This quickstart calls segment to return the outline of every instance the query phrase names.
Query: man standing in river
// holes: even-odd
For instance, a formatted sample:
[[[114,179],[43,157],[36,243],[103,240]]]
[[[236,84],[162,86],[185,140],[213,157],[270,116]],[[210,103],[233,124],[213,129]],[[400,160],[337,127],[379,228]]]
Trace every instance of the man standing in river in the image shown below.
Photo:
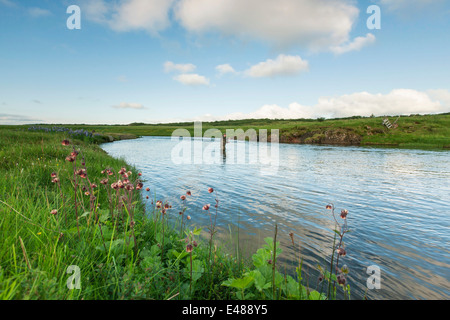
[[[226,156],[226,142],[227,144],[226,134],[223,134],[221,143],[221,147],[222,155],[225,156]]]

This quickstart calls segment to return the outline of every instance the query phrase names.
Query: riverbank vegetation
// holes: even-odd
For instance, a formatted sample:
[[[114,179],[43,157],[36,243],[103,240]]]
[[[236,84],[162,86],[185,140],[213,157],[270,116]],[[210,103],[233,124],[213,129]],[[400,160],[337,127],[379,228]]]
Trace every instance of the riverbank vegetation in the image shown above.
[[[192,195],[189,190],[182,194],[178,203],[168,203],[161,200],[146,186],[146,182],[139,172],[121,160],[110,157],[97,145],[106,138],[91,132],[68,130],[24,130],[20,128],[1,128],[0,133],[0,261],[0,299],[184,299],[278,299],[335,299],[337,292],[342,292],[346,298],[350,298],[350,289],[346,281],[348,269],[338,263],[345,255],[342,239],[347,231],[346,222],[347,212],[343,210],[340,217],[342,226],[336,221],[336,236],[330,265],[321,267],[322,274],[314,289],[304,283],[300,253],[296,275],[282,274],[278,259],[283,251],[277,239],[283,236],[290,237],[294,248],[299,249],[299,244],[295,242],[295,229],[290,235],[279,235],[274,225],[274,238],[265,238],[266,244],[254,253],[249,261],[225,252],[221,244],[215,241],[216,222],[220,217],[220,203],[216,197],[216,191],[204,186],[211,197],[211,203],[204,206],[202,212],[210,218],[210,224],[202,228],[210,236],[200,237],[202,230],[191,226],[189,199]],[[327,207],[334,215],[334,207],[330,203]]]
[[[227,129],[241,129],[245,131],[249,129],[265,129],[269,130],[280,129],[280,142],[287,143],[374,146],[419,149],[450,150],[450,114],[446,114],[381,117],[353,117],[337,119],[308,119],[286,120],[255,119],[226,121],[206,122],[202,123],[202,132],[215,127],[225,133]],[[140,136],[171,136],[174,130],[184,127],[194,136],[194,126],[192,122],[183,123],[155,124],[134,123],[127,125],[63,125],[74,130],[82,129],[101,133],[109,141],[133,138]],[[394,126],[389,129],[383,123],[385,118]],[[42,125],[47,128],[54,127],[50,125]],[[31,126],[20,126],[25,129]]]

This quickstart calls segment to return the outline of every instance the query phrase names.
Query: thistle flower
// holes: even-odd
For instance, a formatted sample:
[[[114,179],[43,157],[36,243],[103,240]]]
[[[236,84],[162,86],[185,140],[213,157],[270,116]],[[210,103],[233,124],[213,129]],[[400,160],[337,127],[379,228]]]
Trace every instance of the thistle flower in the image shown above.
[[[337,252],[340,256],[345,256],[346,254],[346,250],[343,248],[339,248],[338,247]]]
[[[129,191],[130,191],[134,189],[134,186],[131,184],[126,184],[125,189]]]
[[[86,175],[86,170],[82,168],[82,169],[77,170],[76,173],[78,175],[83,178],[86,178],[87,174]]]
[[[340,274],[337,276],[337,280],[340,285],[345,285],[346,281],[346,279],[345,275],[341,274]]]
[[[289,235],[291,239],[293,246],[294,244],[294,233],[292,232],[290,232]]]

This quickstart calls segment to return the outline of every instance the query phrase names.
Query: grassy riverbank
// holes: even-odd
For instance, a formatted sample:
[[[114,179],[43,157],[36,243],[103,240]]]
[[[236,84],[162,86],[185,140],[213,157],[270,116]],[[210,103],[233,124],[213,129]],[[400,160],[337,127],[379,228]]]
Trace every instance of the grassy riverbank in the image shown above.
[[[123,160],[111,158],[98,145],[105,138],[85,133],[29,131],[16,128],[0,128],[0,255],[0,299],[237,299],[333,299],[337,289],[349,294],[348,287],[337,283],[345,283],[346,270],[336,269],[340,254],[333,255],[331,272],[324,270],[319,292],[308,288],[302,283],[301,257],[296,276],[292,277],[278,272],[277,258],[282,252],[275,231],[274,238],[266,238],[266,245],[254,254],[250,262],[243,262],[241,257],[227,254],[214,239],[216,217],[220,220],[220,206],[214,207],[215,193],[205,185],[205,193],[210,192],[212,206],[203,208],[204,215],[210,215],[211,224],[203,228],[211,236],[200,239],[201,230],[190,228],[189,192],[180,196],[179,203],[162,203],[145,185],[136,169],[129,167]],[[337,250],[345,233],[344,227],[337,240]],[[293,229],[291,236],[293,246],[298,250]]]
[[[201,127],[203,132],[212,128],[220,129],[224,134],[227,129],[237,130],[260,129],[280,129],[280,142],[288,143],[352,145],[393,147],[419,149],[450,149],[450,114],[439,114],[437,115],[418,115],[395,117],[387,117],[391,123],[395,123],[399,126],[388,130],[382,123],[385,117],[355,117],[339,119],[310,119],[288,120],[273,120],[265,119],[257,120],[251,119],[247,120],[204,122]],[[70,128],[92,130],[106,135],[111,141],[117,139],[132,138],[138,136],[171,136],[174,130],[184,128],[194,134],[194,128],[193,123],[152,124],[135,123],[128,125],[63,125]],[[22,126],[23,129],[30,126]]]

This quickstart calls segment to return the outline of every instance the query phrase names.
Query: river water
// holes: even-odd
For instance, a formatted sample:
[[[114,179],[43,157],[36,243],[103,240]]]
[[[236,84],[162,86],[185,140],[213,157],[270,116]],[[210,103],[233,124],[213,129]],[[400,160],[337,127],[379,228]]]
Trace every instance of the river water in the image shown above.
[[[293,272],[298,263],[299,249],[292,246],[289,233],[293,231],[296,247],[299,243],[305,276],[310,287],[317,288],[318,265],[328,269],[333,245],[335,222],[326,204],[333,203],[338,217],[341,209],[348,209],[348,225],[351,232],[345,235],[344,242],[347,253],[341,260],[340,265],[346,264],[350,271],[348,278],[353,299],[361,299],[365,296],[369,299],[450,299],[450,152],[373,148],[280,144],[271,152],[272,162],[249,161],[259,145],[253,142],[234,141],[227,143],[227,156],[224,160],[217,151],[221,142],[198,139],[181,143],[168,137],[145,137],[134,140],[126,140],[102,145],[103,149],[114,157],[121,157],[142,172],[146,187],[150,187],[158,200],[168,200],[172,205],[176,216],[181,206],[180,196],[190,189],[193,197],[188,197],[188,211],[193,225],[204,227],[209,225],[209,217],[201,208],[206,204],[214,206],[216,195],[219,200],[217,223],[219,230],[216,240],[225,244],[234,252],[237,242],[244,255],[249,256],[264,244],[264,237],[273,237],[276,223],[283,252],[280,259],[281,271]],[[216,150],[215,164],[205,160],[206,156],[192,145],[191,154],[179,150],[191,142],[203,142],[202,150]],[[379,267],[380,289],[367,289],[368,268]],[[245,161],[239,161],[239,154],[230,152],[244,146]],[[218,193],[208,194],[208,187],[214,188]]]

